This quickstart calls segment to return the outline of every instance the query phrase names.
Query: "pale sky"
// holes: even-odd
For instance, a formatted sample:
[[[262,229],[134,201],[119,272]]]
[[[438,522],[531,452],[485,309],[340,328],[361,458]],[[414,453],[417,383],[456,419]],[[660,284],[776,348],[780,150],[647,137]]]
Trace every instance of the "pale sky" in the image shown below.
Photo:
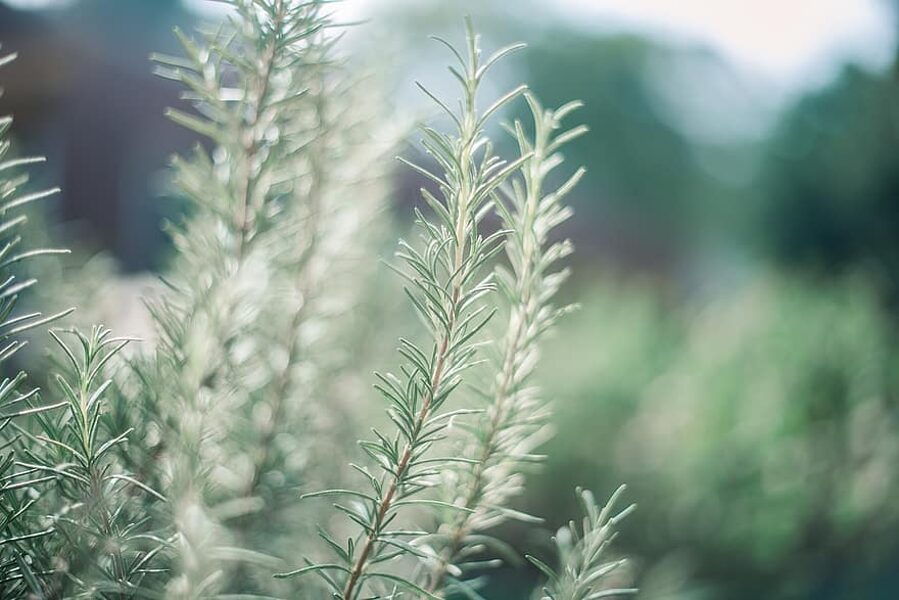
[[[709,45],[738,66],[789,87],[818,83],[832,74],[832,69],[847,58],[875,68],[887,65],[891,59],[894,47],[895,25],[886,0],[551,0],[583,26],[648,31],[668,38],[698,41]]]

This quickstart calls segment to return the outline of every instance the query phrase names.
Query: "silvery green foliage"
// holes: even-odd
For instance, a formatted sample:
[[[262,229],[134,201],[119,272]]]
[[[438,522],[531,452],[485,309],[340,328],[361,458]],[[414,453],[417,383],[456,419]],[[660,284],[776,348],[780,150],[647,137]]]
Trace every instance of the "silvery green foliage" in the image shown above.
[[[383,205],[382,156],[389,142],[375,141],[369,105],[336,57],[323,2],[288,0],[235,0],[227,23],[196,41],[181,35],[186,58],[157,57],[161,74],[185,84],[196,113],[171,112],[174,120],[209,138],[215,147],[175,161],[176,186],[195,205],[192,217],[172,232],[179,258],[168,281],[172,291],[151,306],[160,334],[155,358],[139,368],[140,387],[150,387],[149,411],[164,414],[158,446],[168,468],[165,485],[171,495],[179,558],[167,593],[176,598],[223,593],[288,593],[297,582],[274,581],[269,574],[281,558],[294,556],[315,520],[297,500],[299,486],[315,479],[331,481],[336,452],[316,436],[337,408],[322,401],[332,392],[329,371],[345,365],[345,354],[333,349],[347,338],[335,318],[351,308],[366,277],[355,268],[377,229],[378,214]]]
[[[352,466],[365,484],[360,491],[341,485],[338,423],[355,407],[341,407],[356,339],[346,315],[358,302],[366,277],[358,265],[371,254],[384,197],[384,157],[396,132],[381,130],[369,87],[350,76],[336,57],[324,0],[224,0],[232,9],[226,22],[195,40],[180,34],[186,57],[156,57],[161,75],[181,82],[194,111],[171,111],[172,119],[207,138],[209,146],[174,160],[174,182],[193,207],[184,223],[171,229],[177,256],[164,295],[148,303],[158,332],[152,352],[129,358],[129,367],[103,374],[126,342],[100,327],[68,339],[54,332],[66,369],[57,379],[61,401],[48,405],[23,388],[24,374],[0,382],[0,592],[4,596],[112,598],[310,597],[313,579],[292,576],[315,573],[334,599],[440,597],[455,587],[474,594],[463,568],[488,539],[478,533],[515,514],[505,504],[522,486],[522,471],[545,434],[546,410],[530,381],[538,355],[538,340],[562,312],[552,301],[567,272],[555,266],[571,249],[567,242],[551,243],[551,231],[570,214],[560,201],[580,177],[581,170],[554,192],[544,192],[544,177],[561,162],[556,150],[584,130],[556,131],[575,103],[550,112],[527,96],[536,123],[533,139],[514,123],[520,156],[508,163],[497,156],[485,132],[489,118],[525,92],[521,85],[478,112],[477,93],[489,68],[522,45],[503,48],[484,60],[469,21],[466,55],[441,40],[459,61],[449,69],[462,86],[462,99],[457,112],[422,87],[457,127],[450,135],[425,126],[423,145],[440,170],[409,164],[434,185],[421,192],[430,212],[416,212],[419,241],[400,243],[398,273],[406,280],[406,293],[425,330],[423,345],[400,339],[401,366],[396,374],[379,374],[376,388],[389,405],[390,430],[360,444],[370,462]],[[564,600],[603,597],[604,578],[614,567],[598,563],[617,521],[583,494],[587,516],[581,537],[558,535],[562,567],[558,574],[534,559],[549,577],[546,598]],[[18,195],[23,179],[8,176],[29,160],[0,163],[0,271],[48,250],[19,251],[17,208],[47,194]],[[13,315],[18,293],[35,283],[9,273],[0,290],[0,363],[21,347],[16,336],[60,316]],[[302,488],[337,486],[307,496],[338,497],[336,507],[358,531],[343,544],[317,526],[334,514],[317,514],[315,503],[295,502]],[[486,410],[452,406],[477,364],[493,372]],[[270,577],[311,550],[315,530],[337,558]],[[463,456],[445,457],[450,422],[469,422],[472,435]],[[436,535],[406,525],[422,514],[450,514]],[[434,498],[449,471],[462,495],[443,502]],[[488,325],[498,306],[508,312],[502,333],[495,339]],[[484,219],[496,211],[503,226],[484,232]],[[482,359],[484,346],[496,347],[496,361]],[[508,267],[494,267],[504,249]],[[9,146],[0,140],[0,161]],[[10,123],[0,119],[0,137]]]
[[[533,119],[533,135],[529,137],[520,121],[510,127],[522,155],[531,157],[521,166],[521,178],[514,177],[496,206],[504,228],[510,231],[504,247],[508,263],[497,266],[497,282],[508,318],[491,363],[493,382],[483,395],[488,407],[472,428],[463,456],[471,461],[447,473],[449,502],[466,510],[448,513],[437,532],[421,540],[437,552],[425,562],[431,566],[426,578],[428,589],[445,594],[457,588],[471,589],[476,581],[463,582],[466,567],[484,568],[489,560],[505,551],[501,543],[483,534],[509,517],[534,521],[508,507],[508,500],[522,491],[526,468],[541,459],[534,452],[547,436],[549,412],[532,380],[539,358],[539,341],[569,307],[553,306],[555,296],[569,272],[557,265],[573,250],[568,240],[554,241],[553,232],[572,212],[562,201],[582,177],[584,170],[580,167],[560,187],[547,191],[544,180],[563,160],[559,152],[563,145],[587,131],[583,125],[565,131],[561,121],[580,105],[575,101],[555,110],[545,110],[531,94],[525,94]]]
[[[424,126],[423,146],[443,171],[439,175],[417,165],[410,165],[438,187],[439,197],[424,189],[421,194],[433,212],[431,217],[417,211],[417,224],[422,236],[417,244],[400,241],[398,273],[405,279],[407,296],[427,330],[429,342],[425,347],[401,338],[399,352],[405,362],[398,374],[378,374],[377,390],[391,404],[387,412],[395,428],[390,434],[375,430],[375,439],[359,443],[376,467],[355,466],[371,487],[365,491],[332,489],[308,496],[332,496],[350,500],[334,506],[362,529],[343,546],[324,531],[321,535],[338,557],[335,563],[313,563],[282,576],[317,573],[335,597],[351,600],[364,597],[399,597],[400,590],[430,595],[410,578],[390,571],[390,561],[401,556],[418,556],[422,553],[409,542],[421,534],[401,528],[402,515],[412,508],[445,505],[422,494],[454,459],[435,456],[434,445],[443,438],[451,418],[470,411],[447,410],[446,403],[478,360],[479,334],[494,313],[487,299],[496,287],[488,262],[501,250],[504,231],[481,235],[481,222],[493,206],[498,189],[531,155],[507,163],[495,155],[483,129],[491,116],[524,91],[523,86],[508,92],[479,114],[476,107],[478,89],[491,66],[520,45],[502,49],[482,63],[478,39],[469,22],[467,58],[447,43],[459,64],[449,68],[461,84],[463,96],[458,115],[423,87],[423,91],[445,110],[458,129],[449,135]]]
[[[137,497],[146,494],[164,502],[161,495],[136,479],[121,465],[115,450],[127,444],[130,430],[110,431],[106,393],[113,381],[104,376],[107,366],[130,340],[111,337],[109,329],[94,327],[88,336],[77,331],[50,333],[63,353],[65,372],[56,376],[61,409],[34,414],[38,434],[25,434],[33,442],[23,453],[21,466],[54,479],[54,483],[39,506],[52,511],[49,519],[55,534],[46,544],[56,567],[47,580],[46,597],[122,599],[144,597],[157,570],[156,556],[169,544],[150,529],[151,521]]]
[[[69,312],[45,316],[38,313],[22,313],[18,307],[20,295],[36,283],[35,279],[21,276],[18,270],[37,256],[67,252],[63,250],[30,248],[24,244],[22,232],[28,218],[25,210],[30,203],[54,194],[57,190],[28,193],[21,191],[29,179],[23,168],[43,159],[11,159],[8,135],[12,122],[11,116],[0,117],[0,364],[4,373],[0,385],[0,597],[11,598],[44,593],[43,575],[49,564],[37,564],[44,558],[43,547],[46,538],[52,534],[52,528],[40,520],[36,505],[42,489],[49,485],[53,477],[21,463],[22,451],[20,425],[35,415],[57,409],[61,405],[43,404],[37,396],[39,390],[27,388],[25,372],[16,372],[10,361],[23,345],[22,334],[56,320]],[[0,55],[0,68],[15,59],[15,55]]]
[[[38,389],[24,390],[24,372],[0,382],[0,591],[0,597],[40,597],[131,598],[142,594],[147,577],[154,572],[156,555],[165,547],[165,541],[151,535],[148,516],[131,502],[137,495],[159,495],[133,477],[118,461],[119,447],[126,444],[129,431],[115,431],[107,420],[106,392],[112,382],[103,379],[104,367],[127,341],[110,338],[108,330],[95,327],[89,337],[77,333],[81,352],[73,351],[56,333],[51,333],[70,362],[65,374],[58,376],[59,392],[56,403],[44,400]],[[0,286],[0,335],[3,339],[0,361],[8,361],[22,346],[20,334],[59,319],[72,310],[45,317],[37,313],[16,314],[18,296],[37,282],[32,278],[20,280],[14,270],[24,261],[40,255],[67,253],[51,249],[21,249],[27,217],[21,210],[31,202],[52,195],[56,190],[26,194],[20,192],[28,177],[18,171],[39,159],[4,159],[11,146],[5,136],[12,122],[10,118],[0,120],[0,229],[4,238],[0,258],[5,280]],[[0,65],[12,59],[0,59]]]
[[[627,563],[625,559],[609,559],[608,554],[609,547],[617,536],[617,524],[636,508],[633,504],[615,514],[615,505],[626,487],[621,485],[602,508],[597,504],[592,493],[586,490],[577,490],[584,514],[580,527],[573,521],[559,530],[554,539],[558,553],[559,568],[554,569],[535,557],[526,557],[549,578],[539,597],[542,600],[590,600],[631,595],[639,590],[632,588],[608,588],[605,582]]]

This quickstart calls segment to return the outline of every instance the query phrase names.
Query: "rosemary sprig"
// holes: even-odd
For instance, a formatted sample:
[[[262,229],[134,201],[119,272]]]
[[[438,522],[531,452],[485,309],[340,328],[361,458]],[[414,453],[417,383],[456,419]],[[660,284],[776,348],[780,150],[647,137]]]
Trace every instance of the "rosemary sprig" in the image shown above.
[[[362,502],[357,506],[334,505],[362,528],[362,533],[343,548],[326,534],[321,534],[341,560],[334,564],[313,564],[281,576],[318,573],[336,596],[348,600],[355,600],[375,585],[398,586],[428,594],[411,579],[376,568],[400,553],[419,554],[405,539],[411,534],[391,526],[409,506],[433,506],[439,502],[418,497],[438,469],[453,460],[434,458],[429,451],[442,436],[453,411],[440,411],[461,382],[463,374],[477,363],[478,335],[494,313],[484,300],[494,288],[493,276],[484,267],[500,249],[505,230],[482,236],[478,227],[492,205],[498,187],[530,157],[526,155],[508,164],[493,154],[489,139],[484,134],[486,119],[524,91],[523,86],[505,94],[479,115],[476,105],[477,93],[487,71],[498,60],[521,45],[501,50],[482,63],[479,42],[468,20],[468,54],[467,59],[445,41],[460,63],[449,68],[462,85],[463,97],[459,114],[455,114],[421,85],[421,89],[447,111],[458,130],[451,136],[425,126],[423,146],[444,170],[442,176],[408,162],[438,186],[440,198],[425,189],[421,193],[433,212],[433,221],[417,211],[417,223],[422,232],[422,249],[401,240],[398,256],[405,267],[395,269],[407,280],[406,294],[431,335],[431,346],[428,350],[401,338],[399,353],[408,361],[397,374],[379,374],[376,388],[391,404],[388,414],[397,429],[390,435],[375,431],[376,440],[361,442],[361,446],[382,471],[379,477],[363,466],[355,466],[371,484],[371,492],[327,490],[309,496],[349,496]]]
[[[561,121],[581,104],[572,102],[556,110],[545,110],[531,94],[525,94],[535,125],[532,139],[526,134],[522,123],[516,122],[509,129],[517,141],[521,155],[531,156],[521,167],[521,180],[515,180],[506,190],[504,201],[496,204],[504,227],[511,232],[504,246],[509,265],[497,267],[497,281],[509,313],[505,333],[501,339],[486,411],[463,455],[471,461],[462,465],[450,499],[466,509],[449,515],[449,520],[429,542],[443,546],[428,578],[428,590],[446,592],[448,571],[453,571],[452,583],[459,583],[463,561],[473,560],[484,546],[484,535],[468,541],[469,534],[483,531],[510,517],[526,517],[509,509],[507,501],[521,490],[524,470],[540,458],[533,453],[547,435],[548,411],[531,379],[539,359],[539,341],[571,306],[557,307],[552,304],[556,294],[568,275],[568,270],[559,268],[558,263],[572,251],[569,240],[556,241],[552,238],[556,228],[570,217],[571,210],[562,202],[585,172],[581,167],[559,187],[551,191],[545,190],[545,180],[552,170],[563,162],[558,150],[567,142],[586,132],[583,126],[563,131]]]

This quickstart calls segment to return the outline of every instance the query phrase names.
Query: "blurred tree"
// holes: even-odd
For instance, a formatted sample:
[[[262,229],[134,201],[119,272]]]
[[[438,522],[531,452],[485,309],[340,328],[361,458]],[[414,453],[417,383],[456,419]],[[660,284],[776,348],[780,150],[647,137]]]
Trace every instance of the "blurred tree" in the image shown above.
[[[694,207],[693,199],[703,183],[692,154],[691,143],[660,108],[655,87],[648,70],[654,61],[671,52],[643,38],[629,35],[606,36],[556,29],[537,37],[529,36],[529,49],[520,57],[530,88],[549,106],[559,105],[567,98],[579,98],[586,106],[577,114],[580,120],[590,126],[593,133],[574,142],[567,152],[573,161],[588,164],[588,178],[584,185],[591,197],[581,203],[589,216],[608,211],[632,215],[657,225],[668,222],[667,227],[682,229],[689,223]]]
[[[859,267],[875,278],[893,307],[899,302],[899,136],[899,85],[895,71],[879,74],[867,72],[855,67],[847,67],[837,81],[823,90],[803,98],[785,115],[772,140],[762,181],[767,191],[759,215],[759,241],[775,259],[785,265],[798,266],[832,274]]]
[[[754,195],[766,109],[753,92],[753,83],[742,78],[716,54],[700,46],[677,45],[641,36],[560,25],[520,31],[530,47],[518,57],[531,89],[550,107],[566,98],[580,98],[586,106],[577,115],[592,133],[577,140],[566,151],[573,164],[584,164],[589,171],[573,202],[581,230],[572,234],[583,256],[605,255],[623,266],[625,271],[669,274],[675,279],[708,265],[697,265],[697,258],[707,261],[741,252],[748,207]]]
[[[557,106],[574,97],[585,102],[575,117],[592,131],[565,149],[571,164],[585,164],[588,174],[571,199],[576,215],[565,231],[579,249],[577,260],[594,263],[600,255],[607,266],[676,278],[710,238],[718,238],[733,219],[733,208],[743,209],[749,181],[720,170],[745,171],[755,159],[754,148],[747,153],[745,139],[727,138],[732,122],[745,116],[752,101],[738,77],[715,54],[701,47],[676,45],[635,34],[612,33],[597,26],[578,27],[562,20],[549,3],[525,1],[526,9],[493,0],[461,1],[461,5],[432,2],[398,2],[386,4],[377,19],[391,24],[386,41],[379,37],[376,47],[392,47],[390,71],[406,78],[423,77],[429,82],[439,78],[431,74],[439,49],[418,32],[448,30],[465,10],[473,12],[490,48],[525,39],[529,47],[509,62],[546,106]],[[671,97],[690,94],[693,105],[716,106],[702,112],[707,129],[717,129],[715,140],[701,139],[691,129]],[[525,117],[526,107],[522,104],[512,106],[507,118]],[[421,183],[416,180],[399,186],[413,196]],[[501,90],[485,90],[483,101]]]
[[[586,312],[573,318],[563,336],[565,347],[547,353],[547,387],[558,392],[557,436],[548,449],[550,468],[534,481],[526,509],[536,514],[565,514],[567,500],[557,492],[574,483],[610,490],[618,481],[628,481],[641,507],[622,534],[631,546],[627,552],[645,557],[646,598],[658,597],[672,582],[659,574],[673,563],[684,564],[682,593],[705,589],[711,598],[734,600],[756,598],[894,598],[895,582],[883,583],[895,570],[899,511],[894,499],[899,490],[899,393],[896,380],[896,341],[873,294],[862,279],[846,279],[827,286],[772,276],[748,282],[700,306],[679,311],[666,310],[641,289],[598,293],[585,302]]]

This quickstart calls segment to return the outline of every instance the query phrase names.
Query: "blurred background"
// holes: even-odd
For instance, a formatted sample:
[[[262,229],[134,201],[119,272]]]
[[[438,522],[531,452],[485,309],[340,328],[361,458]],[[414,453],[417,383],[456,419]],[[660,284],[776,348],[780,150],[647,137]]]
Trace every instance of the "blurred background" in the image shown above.
[[[545,516],[550,530],[575,513],[573,486],[588,486],[604,497],[623,481],[640,507],[624,526],[619,550],[633,556],[642,598],[688,599],[899,598],[899,81],[897,75],[899,4],[886,0],[476,0],[346,0],[335,8],[341,21],[363,23],[349,28],[344,48],[375,71],[400,120],[431,114],[411,83],[418,78],[440,93],[452,93],[444,54],[425,33],[460,39],[462,14],[473,14],[487,49],[522,39],[529,44],[497,81],[526,81],[547,106],[578,98],[586,105],[575,117],[592,129],[566,152],[570,165],[585,164],[589,174],[571,198],[577,214],[565,231],[578,248],[566,297],[582,305],[547,346],[541,380],[556,407],[556,437],[548,446],[549,466],[533,477],[519,508]],[[202,0],[0,0],[0,41],[21,58],[2,73],[0,113],[15,112],[23,151],[49,156],[42,178],[65,191],[48,212],[48,226],[79,249],[80,260],[120,272],[119,281],[139,280],[165,267],[169,249],[160,223],[180,216],[183,208],[166,186],[167,157],[196,143],[192,136],[164,119],[163,108],[179,103],[177,87],[152,75],[149,53],[179,51],[170,29],[220,17],[222,11]],[[401,229],[421,183],[411,172],[395,171],[396,227]],[[542,536],[511,526],[500,534],[537,555],[549,551]],[[520,572],[497,575],[488,597],[520,599]],[[97,293],[133,320],[136,293]],[[406,155],[418,152],[412,133]]]

